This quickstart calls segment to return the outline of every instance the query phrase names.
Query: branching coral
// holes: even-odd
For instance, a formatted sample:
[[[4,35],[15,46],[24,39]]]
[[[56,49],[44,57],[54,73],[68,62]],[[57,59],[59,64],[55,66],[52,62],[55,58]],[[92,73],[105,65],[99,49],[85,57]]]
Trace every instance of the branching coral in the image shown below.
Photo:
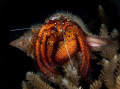
[[[59,85],[60,87],[60,89],[82,89],[80,85],[80,77],[77,73],[76,68],[72,65],[69,64],[69,65],[66,66],[65,64],[64,69],[65,74],[64,77],[60,75],[55,75],[54,78],[49,79],[49,81],[46,81],[46,79],[43,79],[39,73],[39,75],[35,74],[32,72],[27,72],[26,77],[26,81],[27,79],[26,83],[24,80],[22,84],[23,88],[24,89],[57,89],[55,88],[50,87],[52,86],[50,82],[52,82],[56,85]],[[114,58],[109,61],[105,59],[104,58],[102,62],[103,68],[103,70],[101,70],[101,73],[99,77],[99,80],[95,80],[93,83],[93,84],[90,85],[90,89],[101,89],[102,87],[102,85],[104,85],[109,89],[119,89],[120,85],[120,55],[115,55]]]
[[[31,88],[38,89],[54,89],[42,81],[38,75],[36,75],[32,72],[27,72],[26,76],[26,80],[28,80],[27,84],[24,80],[22,83],[23,89],[33,89]]]
[[[90,85],[90,89],[101,89],[102,87],[102,83],[99,79],[98,82],[96,79],[93,84]]]
[[[108,89],[120,89],[118,87],[120,84],[120,80],[119,79],[120,73],[117,72],[120,70],[120,66],[119,62],[120,60],[117,56],[116,54],[113,59],[109,61],[105,59],[103,59],[103,64],[104,62],[103,67],[104,67],[102,71],[101,69],[101,73],[99,78],[102,82],[103,80],[103,82],[106,86]]]

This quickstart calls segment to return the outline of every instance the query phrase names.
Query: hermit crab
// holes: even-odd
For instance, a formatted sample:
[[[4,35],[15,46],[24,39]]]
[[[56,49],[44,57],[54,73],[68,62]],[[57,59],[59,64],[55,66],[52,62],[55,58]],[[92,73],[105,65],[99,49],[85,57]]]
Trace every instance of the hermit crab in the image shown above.
[[[59,72],[57,69],[58,66],[61,66],[66,63],[79,51],[80,51],[82,55],[82,59],[79,71],[78,72],[79,76],[83,71],[85,73],[81,76],[84,77],[87,75],[89,69],[90,61],[90,50],[89,46],[95,46],[99,47],[99,46],[108,44],[108,40],[107,42],[104,38],[100,38],[92,36],[87,30],[87,29],[82,20],[76,16],[73,15],[68,13],[56,13],[45,20],[45,23],[41,25],[41,24],[36,25],[31,27],[32,30],[31,31],[24,34],[25,35],[16,40],[11,42],[10,45],[14,46],[25,52],[29,56],[30,56],[35,59],[36,59],[40,69],[44,75],[51,77],[52,77],[52,73],[57,74],[59,74]]]

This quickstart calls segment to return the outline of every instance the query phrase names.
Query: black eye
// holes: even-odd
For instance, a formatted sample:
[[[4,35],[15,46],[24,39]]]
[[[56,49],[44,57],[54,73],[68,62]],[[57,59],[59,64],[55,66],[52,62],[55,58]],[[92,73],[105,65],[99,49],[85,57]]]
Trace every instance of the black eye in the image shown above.
[[[48,23],[52,24],[56,22],[53,20],[49,20],[50,21]]]

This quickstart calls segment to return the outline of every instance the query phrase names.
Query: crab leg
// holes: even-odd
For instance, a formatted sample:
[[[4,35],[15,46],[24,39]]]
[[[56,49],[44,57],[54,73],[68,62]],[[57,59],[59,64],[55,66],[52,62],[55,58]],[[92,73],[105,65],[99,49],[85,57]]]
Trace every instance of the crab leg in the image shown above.
[[[79,42],[81,50],[82,56],[82,62],[81,67],[79,71],[79,75],[81,73],[85,65],[86,60],[88,62],[87,65],[86,73],[83,75],[86,76],[89,66],[89,61],[88,61],[90,58],[89,53],[90,55],[89,50],[90,49],[86,48],[87,46],[85,40],[84,34],[83,34],[82,30],[78,29],[78,27],[74,26],[73,26],[75,30],[75,32],[77,36],[77,38]],[[87,58],[86,59],[86,57],[87,57]]]
[[[55,39],[53,35],[51,35],[47,42],[47,55],[49,63],[54,66],[56,65],[53,60],[52,57],[54,47]]]
[[[41,54],[40,50],[41,52],[41,46],[40,48],[41,44],[40,41],[42,40],[40,38],[42,37],[42,33],[46,30],[44,29],[50,29],[53,25],[54,27],[54,24],[50,25],[49,26],[45,24],[45,25],[42,26],[42,30],[41,28],[40,31],[38,35],[39,39],[38,37],[35,44],[36,45],[35,48],[36,52],[35,50],[36,54],[35,53],[36,57],[36,58],[39,66],[41,70],[45,75],[50,77],[50,76],[46,71],[43,66],[41,59],[40,52]],[[44,62],[45,62],[45,61],[44,60]]]
[[[41,57],[45,65],[52,73],[57,73],[55,74],[59,73],[54,70],[54,68],[53,70],[49,64],[47,58],[46,60],[45,49],[46,51],[45,46],[47,44],[45,44],[47,36],[47,34],[50,34],[46,32],[44,32],[43,37],[41,40],[42,43],[40,47],[41,47],[40,51],[41,50],[40,54],[41,52]]]
[[[36,58],[39,66],[41,70],[45,75],[49,76],[49,74],[45,71],[41,61],[40,52],[40,39],[39,37],[36,41],[36,45],[35,43],[36,47],[35,45],[36,52],[35,50],[36,54],[35,53],[36,57]]]
[[[84,73],[83,77],[84,79],[87,74],[89,69],[90,61],[90,52],[88,47],[86,43],[86,64],[87,62],[86,67],[85,73]]]
[[[42,26],[42,30],[41,28],[40,31],[38,35],[40,38],[42,35],[42,34],[45,30],[46,29],[50,29],[50,28],[55,26],[55,24],[52,24],[48,25],[50,24],[46,24]]]

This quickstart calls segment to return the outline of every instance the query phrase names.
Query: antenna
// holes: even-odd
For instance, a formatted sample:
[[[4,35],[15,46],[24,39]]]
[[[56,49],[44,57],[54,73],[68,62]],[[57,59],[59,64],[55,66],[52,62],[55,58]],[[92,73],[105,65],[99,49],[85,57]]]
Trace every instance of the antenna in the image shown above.
[[[17,31],[22,30],[33,29],[42,29],[40,28],[20,28],[22,29],[18,29],[10,30],[11,31]]]

